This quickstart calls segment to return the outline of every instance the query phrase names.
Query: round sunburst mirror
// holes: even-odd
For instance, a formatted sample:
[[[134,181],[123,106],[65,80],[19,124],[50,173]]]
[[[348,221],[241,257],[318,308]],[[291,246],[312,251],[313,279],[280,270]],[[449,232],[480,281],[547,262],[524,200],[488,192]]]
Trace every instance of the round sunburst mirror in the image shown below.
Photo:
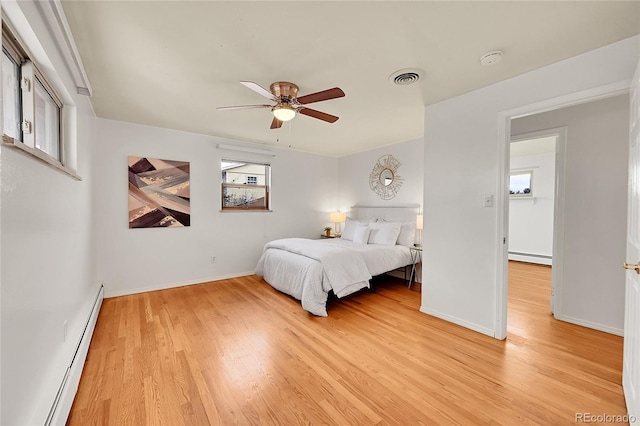
[[[402,185],[403,180],[397,173],[398,168],[400,167],[401,163],[391,155],[389,154],[380,157],[374,166],[370,175],[370,188],[381,198],[386,200],[394,198]]]

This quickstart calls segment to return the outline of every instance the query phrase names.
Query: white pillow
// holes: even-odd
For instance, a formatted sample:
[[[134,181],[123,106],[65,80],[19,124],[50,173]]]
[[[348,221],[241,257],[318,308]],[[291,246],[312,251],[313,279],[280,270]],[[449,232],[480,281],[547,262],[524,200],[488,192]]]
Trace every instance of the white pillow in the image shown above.
[[[377,244],[390,246],[395,245],[400,233],[401,225],[399,222],[371,222],[370,227],[369,244]]]
[[[370,220],[355,220],[348,217],[347,216],[344,228],[342,232],[341,238],[347,240],[351,241],[353,240],[356,228],[358,223],[368,224]]]
[[[415,243],[416,229],[416,223],[412,221],[408,222],[400,222],[401,226],[400,232],[397,240],[395,244],[409,247],[414,247]],[[380,221],[391,223],[391,221],[387,221],[381,218]]]
[[[416,227],[416,222],[405,222],[401,223],[401,227],[399,235],[396,244],[408,247],[413,247],[415,243]]]
[[[367,244],[369,239],[370,231],[370,225],[366,224],[358,223],[354,234],[353,243],[356,244]]]

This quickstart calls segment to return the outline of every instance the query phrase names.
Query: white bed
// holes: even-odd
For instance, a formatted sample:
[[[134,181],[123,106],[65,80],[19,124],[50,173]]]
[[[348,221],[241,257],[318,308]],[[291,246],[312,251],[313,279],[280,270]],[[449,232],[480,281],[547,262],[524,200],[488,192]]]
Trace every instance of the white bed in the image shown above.
[[[400,207],[365,207],[355,206],[350,211],[350,224],[345,224],[344,237],[356,222],[378,229],[402,225],[404,239],[403,244],[397,243],[389,244],[374,236],[363,243],[341,238],[314,240],[290,238],[273,241],[267,244],[256,267],[256,274],[263,277],[272,287],[301,301],[303,309],[319,316],[327,316],[326,304],[330,290],[340,298],[370,286],[369,281],[372,277],[411,264],[411,255],[409,247],[415,241],[415,219],[419,210],[418,206]],[[414,227],[410,235],[404,231],[410,231],[412,223]],[[379,222],[372,226],[370,222]],[[411,244],[406,239],[411,238]]]

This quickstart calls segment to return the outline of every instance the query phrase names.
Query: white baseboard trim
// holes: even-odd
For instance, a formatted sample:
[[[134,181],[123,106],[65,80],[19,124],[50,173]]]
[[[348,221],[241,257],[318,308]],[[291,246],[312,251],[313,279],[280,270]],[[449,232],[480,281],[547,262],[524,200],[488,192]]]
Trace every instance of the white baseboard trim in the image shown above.
[[[617,335],[623,337],[624,333],[623,329],[620,329],[596,323],[591,322],[576,318],[568,316],[560,315],[562,316],[555,316],[556,319],[574,324],[599,331],[605,332],[611,334]]]
[[[552,260],[553,259],[534,255],[530,256],[525,254],[516,254],[508,253],[508,260],[510,260],[530,263],[546,265],[551,266],[552,264]]]
[[[97,295],[95,299],[69,366],[64,377],[49,414],[44,425],[65,425],[78,389],[80,380],[92,337],[104,297],[104,286],[100,285]]]
[[[459,318],[448,315],[438,311],[426,308],[422,305],[419,310],[424,313],[444,320],[469,329],[486,335],[491,337],[495,337],[495,333],[494,330],[484,327],[478,325]]]
[[[162,290],[204,283],[252,275],[255,275],[254,270],[249,272],[245,272],[199,279],[182,282],[161,284],[134,289],[115,291],[108,291],[108,283],[105,292],[105,298],[109,298],[129,295],[143,293],[153,291]]]
[[[402,279],[405,279],[405,273],[399,270],[392,270],[394,271],[389,271],[385,273],[387,275]],[[412,279],[414,283],[421,283],[421,274],[416,272],[416,276]],[[411,267],[407,267],[406,279],[409,279],[411,271]]]

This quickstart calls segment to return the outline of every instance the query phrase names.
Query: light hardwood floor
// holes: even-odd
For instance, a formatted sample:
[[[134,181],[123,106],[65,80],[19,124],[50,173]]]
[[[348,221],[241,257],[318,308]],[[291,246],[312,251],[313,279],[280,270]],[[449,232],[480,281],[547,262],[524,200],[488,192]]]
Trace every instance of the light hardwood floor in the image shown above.
[[[509,338],[502,342],[418,312],[421,293],[408,290],[398,279],[381,280],[377,293],[361,293],[341,301],[330,301],[328,318],[315,317],[302,310],[298,302],[276,291],[256,276],[252,276],[105,300],[68,425],[97,425],[316,424],[350,425],[383,424],[417,425],[452,424],[472,425],[481,424],[572,424],[577,413],[620,415],[626,413],[621,385],[622,338],[554,320],[549,313],[550,267],[510,263]]]

